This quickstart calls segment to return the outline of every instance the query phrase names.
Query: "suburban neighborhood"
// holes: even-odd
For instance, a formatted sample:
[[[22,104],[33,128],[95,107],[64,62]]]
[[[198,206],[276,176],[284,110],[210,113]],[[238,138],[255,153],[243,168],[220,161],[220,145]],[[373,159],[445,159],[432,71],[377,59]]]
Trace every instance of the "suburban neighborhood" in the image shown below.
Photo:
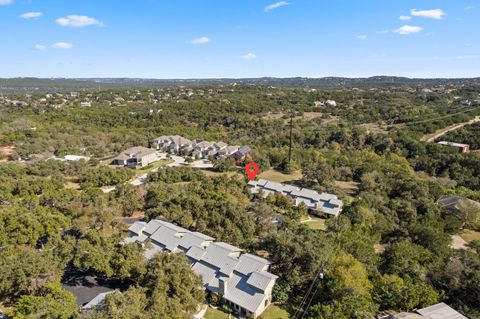
[[[366,1],[222,0],[100,0],[0,0],[0,27],[3,32],[0,65],[0,319],[480,319],[480,31],[480,0]]]

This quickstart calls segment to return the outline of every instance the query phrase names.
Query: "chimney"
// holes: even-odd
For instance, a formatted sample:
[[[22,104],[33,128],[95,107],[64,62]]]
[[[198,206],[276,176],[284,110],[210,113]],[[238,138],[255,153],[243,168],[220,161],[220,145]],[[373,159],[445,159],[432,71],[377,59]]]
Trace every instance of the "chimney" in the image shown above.
[[[219,295],[221,295],[222,296],[226,294],[227,288],[227,282],[228,278],[219,278]]]

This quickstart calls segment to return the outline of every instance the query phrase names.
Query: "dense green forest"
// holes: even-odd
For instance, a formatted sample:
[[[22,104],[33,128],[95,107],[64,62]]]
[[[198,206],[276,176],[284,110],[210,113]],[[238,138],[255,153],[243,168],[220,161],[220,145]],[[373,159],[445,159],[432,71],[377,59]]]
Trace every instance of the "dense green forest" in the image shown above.
[[[480,201],[480,153],[459,154],[456,150],[420,141],[423,135],[453,124],[467,121],[480,114],[478,103],[468,107],[457,104],[456,96],[477,100],[480,94],[479,86],[457,86],[454,91],[425,91],[414,87],[365,89],[278,88],[263,86],[218,85],[201,87],[128,88],[83,92],[79,96],[94,101],[92,107],[68,106],[56,107],[55,94],[46,102],[39,102],[43,94],[12,94],[7,98],[25,101],[23,107],[0,103],[0,145],[14,144],[13,152],[0,165],[0,305],[11,318],[119,318],[180,318],[188,318],[205,299],[199,280],[182,256],[161,254],[146,262],[141,247],[135,244],[122,245],[126,227],[125,219],[140,212],[148,220],[159,217],[241,247],[247,251],[265,255],[272,261],[272,272],[279,276],[274,292],[274,301],[293,314],[296,310],[320,270],[325,274],[306,312],[309,318],[368,319],[380,314],[412,310],[443,301],[470,318],[480,318],[480,239],[470,239],[467,249],[457,250],[451,248],[451,236],[466,232],[477,235],[480,230],[480,213],[474,205],[454,211],[439,207],[436,202],[444,196],[457,195]],[[288,173],[298,172],[297,185],[337,194],[346,204],[340,217],[327,219],[325,231],[311,228],[301,221],[307,214],[306,207],[294,207],[288,199],[280,196],[259,200],[250,195],[244,175],[234,172],[222,173],[184,168],[163,168],[149,175],[149,183],[136,188],[127,182],[137,173],[133,170],[112,168],[100,162],[131,146],[148,146],[151,138],[174,133],[192,139],[220,140],[233,145],[250,145],[252,159],[259,163],[263,173],[274,169]],[[62,287],[66,274],[73,271],[90,273],[100,278],[120,282],[123,290],[107,296],[103,313],[80,314],[73,295]],[[478,145],[478,124],[447,134],[449,138]],[[84,155],[93,158],[88,162],[44,161],[51,156]],[[292,163],[288,161],[291,122],[292,126]],[[270,223],[277,214],[283,216],[278,227]],[[216,171],[231,170],[222,163],[216,163]],[[101,186],[117,186],[111,193],[103,192]],[[353,192],[342,187],[342,183],[355,185]],[[318,103],[333,99],[337,104]]]

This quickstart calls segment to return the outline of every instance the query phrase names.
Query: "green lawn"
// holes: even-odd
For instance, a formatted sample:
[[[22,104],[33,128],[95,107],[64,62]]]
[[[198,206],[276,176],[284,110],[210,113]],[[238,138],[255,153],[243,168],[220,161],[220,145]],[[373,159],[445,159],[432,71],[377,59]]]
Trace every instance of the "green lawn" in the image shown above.
[[[204,316],[205,319],[228,319],[228,314],[225,313],[219,310],[208,307],[208,309],[205,315]]]
[[[260,319],[289,319],[290,317],[289,313],[285,310],[275,305],[271,305],[260,317]]]
[[[272,305],[258,318],[263,319],[290,319],[290,316],[288,312],[280,307],[275,305]],[[228,319],[228,314],[227,314],[220,310],[214,309],[208,306],[208,310],[204,316],[205,319]],[[233,315],[232,318],[236,318]]]
[[[149,165],[145,167],[139,168],[135,170],[135,176],[137,177],[149,172],[154,169],[157,168],[165,166],[173,162],[175,162],[171,159],[166,159],[164,160],[160,160]]]
[[[302,175],[301,171],[297,171],[291,174],[285,174],[279,171],[272,169],[267,171],[266,171],[259,174],[259,178],[273,181],[282,183],[287,182],[294,181],[302,179],[303,175]]]
[[[310,229],[319,230],[324,230],[326,229],[325,222],[326,220],[324,219],[312,216],[310,216],[311,220],[311,221],[302,221],[302,225],[303,224],[307,225]]]
[[[316,220],[305,224],[311,229],[318,230],[325,230],[326,228],[325,224],[325,220]]]

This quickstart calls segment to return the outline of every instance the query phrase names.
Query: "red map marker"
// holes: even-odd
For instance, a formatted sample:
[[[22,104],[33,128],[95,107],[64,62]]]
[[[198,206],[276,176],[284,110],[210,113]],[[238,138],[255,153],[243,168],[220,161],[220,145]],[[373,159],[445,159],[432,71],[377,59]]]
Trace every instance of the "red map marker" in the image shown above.
[[[250,181],[253,181],[258,173],[259,172],[259,168],[258,164],[254,163],[255,162],[250,162],[250,163],[246,165],[245,170],[248,177],[249,177]]]

